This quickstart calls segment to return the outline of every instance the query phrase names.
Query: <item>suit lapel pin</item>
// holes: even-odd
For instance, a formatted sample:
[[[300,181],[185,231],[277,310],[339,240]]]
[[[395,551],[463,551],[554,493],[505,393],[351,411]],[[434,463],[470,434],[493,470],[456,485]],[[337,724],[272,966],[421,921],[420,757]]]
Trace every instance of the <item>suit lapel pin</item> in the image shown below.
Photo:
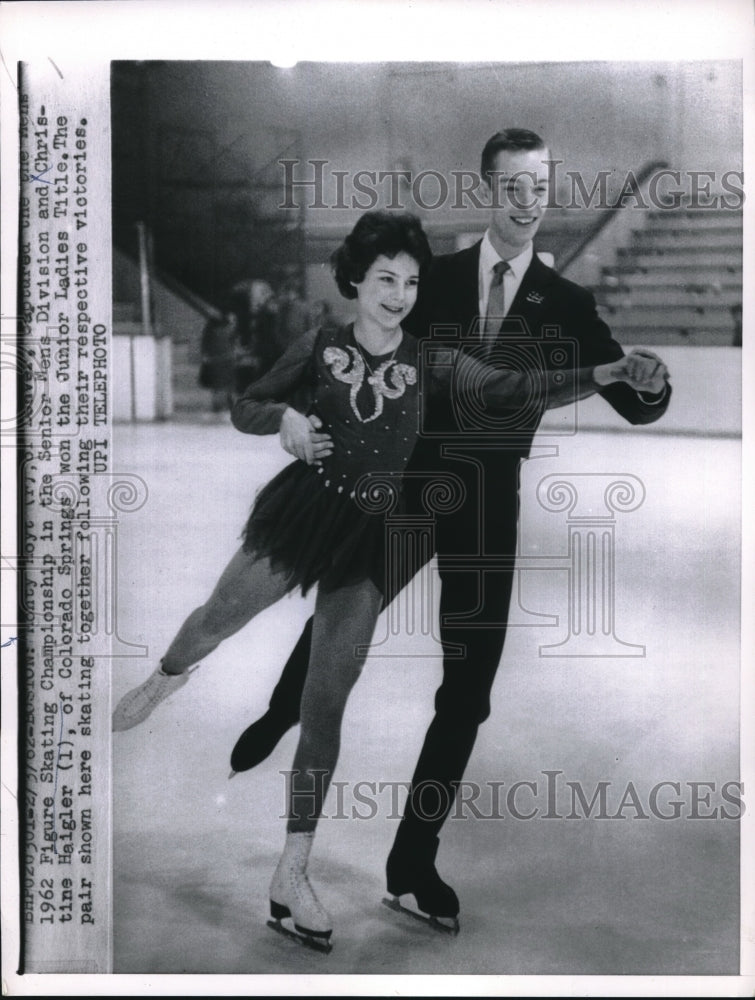
[[[540,305],[544,300],[544,295],[536,291],[532,291],[527,295],[526,300],[527,302]]]

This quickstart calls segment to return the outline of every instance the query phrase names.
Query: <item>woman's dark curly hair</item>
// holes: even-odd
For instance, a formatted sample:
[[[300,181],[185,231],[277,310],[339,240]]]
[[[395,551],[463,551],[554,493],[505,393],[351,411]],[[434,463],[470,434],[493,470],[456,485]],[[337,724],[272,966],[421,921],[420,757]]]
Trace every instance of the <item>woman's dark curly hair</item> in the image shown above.
[[[340,292],[346,299],[355,299],[358,293],[354,285],[361,283],[372,264],[381,255],[391,258],[404,251],[418,263],[421,278],[428,266],[432,256],[428,241],[418,218],[410,213],[384,210],[373,210],[363,214],[343,243],[332,255],[330,260],[336,282]]]

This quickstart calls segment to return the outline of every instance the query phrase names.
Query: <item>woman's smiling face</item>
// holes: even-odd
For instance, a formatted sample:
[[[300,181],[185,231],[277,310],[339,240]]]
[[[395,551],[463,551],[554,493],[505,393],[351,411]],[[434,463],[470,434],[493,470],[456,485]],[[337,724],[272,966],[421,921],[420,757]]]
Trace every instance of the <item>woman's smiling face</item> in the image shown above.
[[[360,320],[375,324],[382,329],[388,331],[395,330],[412,309],[416,301],[419,279],[419,266],[415,259],[402,250],[393,258],[380,254],[368,269],[362,282],[355,284]]]

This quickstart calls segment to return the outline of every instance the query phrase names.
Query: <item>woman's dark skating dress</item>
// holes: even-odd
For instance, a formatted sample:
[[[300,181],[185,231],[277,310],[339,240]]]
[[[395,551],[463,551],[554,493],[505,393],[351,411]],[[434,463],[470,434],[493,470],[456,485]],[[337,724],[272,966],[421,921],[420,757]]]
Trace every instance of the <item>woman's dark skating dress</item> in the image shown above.
[[[394,353],[372,357],[355,342],[352,324],[335,329],[312,330],[297,341],[265,376],[250,386],[233,408],[233,424],[247,433],[265,434],[278,432],[284,411],[290,405],[302,412],[315,413],[322,421],[321,431],[332,435],[333,453],[317,467],[296,459],[259,491],[244,531],[244,548],[258,557],[269,557],[274,569],[289,575],[289,590],[299,586],[305,594],[314,583],[327,590],[370,579],[383,591],[385,584],[385,514],[396,511],[400,502],[400,478],[417,440],[423,400],[418,379],[418,342],[406,333]],[[544,400],[551,393],[550,406],[565,396],[576,397],[591,380],[592,369],[563,373],[519,373],[489,368],[459,352],[457,358],[467,384],[483,389],[485,399],[495,406],[511,407],[531,398],[534,388]],[[449,392],[451,378],[448,365],[426,382],[432,390]]]

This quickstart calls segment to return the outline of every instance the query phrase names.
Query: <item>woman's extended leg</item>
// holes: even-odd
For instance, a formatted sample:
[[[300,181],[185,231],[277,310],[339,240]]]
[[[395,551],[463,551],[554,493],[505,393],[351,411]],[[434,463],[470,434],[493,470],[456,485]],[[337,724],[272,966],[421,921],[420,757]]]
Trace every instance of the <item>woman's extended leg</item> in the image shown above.
[[[143,684],[124,695],[113,713],[113,731],[119,731],[131,728],[146,719],[158,704],[188,681],[188,668],[210,653],[226,638],[238,631],[260,612],[279,600],[286,591],[287,577],[273,572],[268,559],[257,559],[240,548],[227,565],[207,602],[189,615],[174,639],[160,664]]]
[[[263,610],[277,602],[286,592],[286,575],[274,573],[268,559],[258,559],[239,548],[226,567],[207,602],[189,615],[169,647],[162,661],[164,671],[169,674],[179,674],[212,652],[224,640],[237,632]]]
[[[338,757],[341,725],[348,696],[361,671],[382,603],[382,595],[370,580],[317,596],[310,662],[301,702],[301,730],[290,783],[286,845],[270,888],[271,911],[274,917],[292,916],[297,929],[311,937],[328,939],[332,926],[330,917],[320,904],[307,879],[306,868],[316,826]]]

